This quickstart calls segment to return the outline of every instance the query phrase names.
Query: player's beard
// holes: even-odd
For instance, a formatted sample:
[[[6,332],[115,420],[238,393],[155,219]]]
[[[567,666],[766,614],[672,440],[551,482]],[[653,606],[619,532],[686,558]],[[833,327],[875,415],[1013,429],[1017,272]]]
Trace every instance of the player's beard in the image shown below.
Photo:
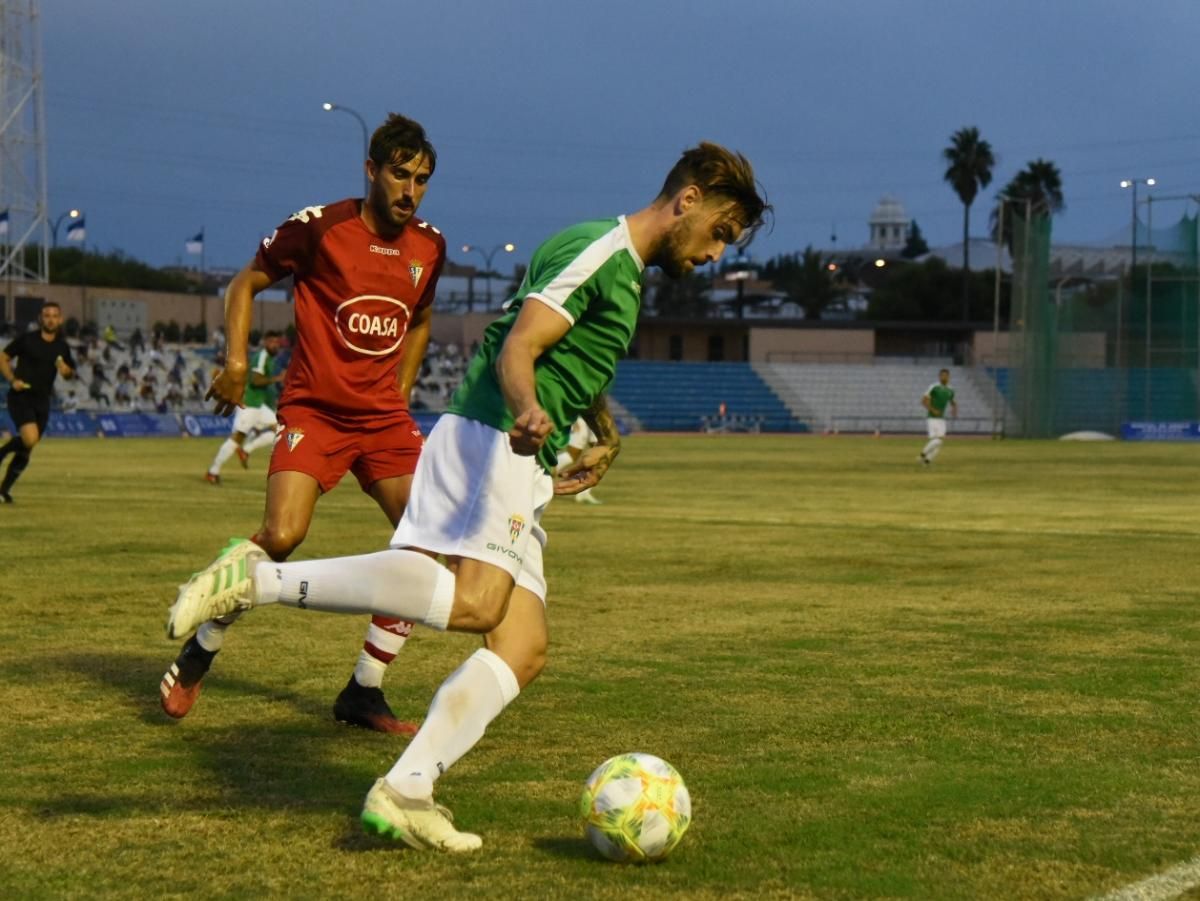
[[[670,279],[679,279],[692,270],[687,266],[690,261],[684,251],[688,236],[689,226],[685,221],[679,221],[670,228],[651,257],[648,263],[658,266]]]
[[[390,233],[381,237],[396,238],[415,214],[415,203],[405,211],[401,211],[399,207],[393,205],[392,201],[385,196],[371,196],[368,200],[378,227],[386,230]],[[397,217],[401,217],[401,221],[397,221]]]

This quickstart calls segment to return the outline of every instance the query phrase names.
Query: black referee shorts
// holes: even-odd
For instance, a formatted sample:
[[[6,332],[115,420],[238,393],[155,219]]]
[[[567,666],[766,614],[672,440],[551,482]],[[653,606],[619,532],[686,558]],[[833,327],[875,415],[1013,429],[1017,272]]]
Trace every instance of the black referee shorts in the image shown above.
[[[50,398],[32,396],[32,391],[14,391],[10,389],[7,398],[9,414],[17,430],[27,423],[36,423],[38,429],[39,437],[44,434],[47,426],[50,413]]]

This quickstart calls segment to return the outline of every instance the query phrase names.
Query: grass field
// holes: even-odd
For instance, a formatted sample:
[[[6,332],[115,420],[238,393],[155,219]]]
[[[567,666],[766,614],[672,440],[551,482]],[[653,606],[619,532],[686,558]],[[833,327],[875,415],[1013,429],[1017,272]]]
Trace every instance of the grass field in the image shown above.
[[[250,534],[261,515],[264,456],[245,474],[232,463],[219,490],[200,481],[215,441],[49,440],[37,450],[12,507],[0,507],[0,889],[4,897],[571,898],[1089,898],[1191,859],[1200,851],[1200,678],[1198,448],[1181,445],[950,441],[932,472],[914,462],[921,439],[632,436],[593,508],[560,501],[547,513],[552,646],[549,667],[439,786],[439,797],[486,846],[468,859],[395,849],[360,835],[356,821],[364,792],[398,755],[402,740],[336,726],[329,711],[356,658],[366,620],[275,608],[253,613],[235,627],[191,717],[173,724],[158,712],[157,680],[177,650],[161,633],[174,586],[232,536]],[[674,857],[655,868],[619,867],[596,858],[582,839],[575,806],[585,776],[608,755],[643,749],[675,763],[691,787],[696,820]],[[385,686],[398,713],[419,719],[439,681],[476,646],[470,638],[420,630],[394,665]],[[351,479],[322,501],[301,558],[378,550],[391,530]]]

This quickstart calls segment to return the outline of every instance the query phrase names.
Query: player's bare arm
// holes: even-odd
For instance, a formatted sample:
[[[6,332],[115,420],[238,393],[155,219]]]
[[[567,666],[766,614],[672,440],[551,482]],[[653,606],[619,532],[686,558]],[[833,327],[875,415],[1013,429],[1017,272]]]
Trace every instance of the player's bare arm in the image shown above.
[[[583,419],[596,436],[598,443],[575,456],[572,463],[559,472],[555,482],[555,495],[574,495],[599,483],[620,452],[621,439],[615,422],[608,408],[606,396],[601,395],[583,415]]]
[[[55,360],[55,365],[58,372],[61,377],[68,380],[74,378],[75,374],[75,370],[69,365],[68,365],[60,354]]]
[[[396,385],[400,393],[407,403],[411,403],[411,393],[419,374],[421,365],[425,355],[431,331],[432,313],[432,304],[418,310],[410,323],[403,342],[402,356],[397,371]]]
[[[11,363],[11,358],[5,353],[0,350],[0,375],[10,382],[12,390],[17,391],[25,390],[29,387],[27,383],[22,380],[16,378]]]
[[[922,406],[929,412],[932,412],[932,409],[930,400],[930,396],[927,394],[922,396],[921,401]]]
[[[530,298],[525,301],[497,358],[496,367],[497,379],[510,412],[515,416],[515,422],[509,432],[510,444],[515,453],[525,456],[536,455],[556,426],[540,406],[536,393],[534,366],[537,359],[565,335],[572,323],[540,300]]]
[[[950,404],[951,416],[956,419],[958,416],[958,407],[956,401],[951,400]]]
[[[248,344],[252,318],[253,297],[270,286],[273,280],[252,261],[234,277],[226,291],[225,320],[227,343],[225,366],[216,375],[205,397],[215,402],[214,411],[217,415],[228,415],[241,406],[248,376]]]

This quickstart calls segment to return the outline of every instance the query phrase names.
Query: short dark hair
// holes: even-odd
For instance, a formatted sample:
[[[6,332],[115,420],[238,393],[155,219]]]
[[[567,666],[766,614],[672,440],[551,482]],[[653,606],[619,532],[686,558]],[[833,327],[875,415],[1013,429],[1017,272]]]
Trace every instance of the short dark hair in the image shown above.
[[[274,329],[266,331],[263,335],[263,340],[274,337],[277,338],[282,338],[282,332],[279,330]]]
[[[402,163],[422,155],[429,161],[431,174],[436,168],[437,154],[424,129],[418,122],[396,113],[391,113],[383,124],[376,129],[370,141],[369,154],[371,160],[379,167],[395,162]]]
[[[62,308],[59,302],[51,300],[45,300],[39,310],[39,312],[49,307],[53,307],[59,309],[61,313]]]
[[[948,375],[950,374],[950,370],[946,368],[944,368],[939,370],[939,376],[943,373],[947,374]]]
[[[689,185],[697,185],[706,197],[725,198],[737,208],[737,217],[744,230],[738,243],[743,246],[748,243],[772,210],[755,179],[752,166],[746,157],[712,142],[703,142],[685,151],[668,174],[657,199],[667,200]]]

